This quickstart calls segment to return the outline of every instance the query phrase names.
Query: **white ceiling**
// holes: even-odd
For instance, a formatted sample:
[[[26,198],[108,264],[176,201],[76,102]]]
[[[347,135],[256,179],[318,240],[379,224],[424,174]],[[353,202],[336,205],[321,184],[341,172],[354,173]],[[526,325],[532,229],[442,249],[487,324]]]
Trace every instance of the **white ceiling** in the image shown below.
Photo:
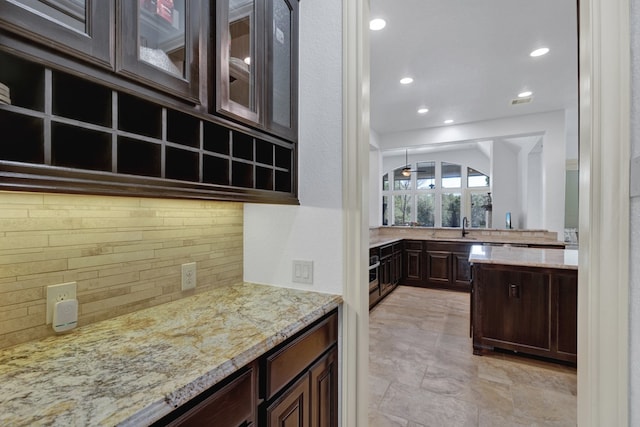
[[[382,31],[370,31],[371,55],[371,127],[379,134],[442,126],[445,119],[454,119],[457,124],[572,108],[577,108],[577,19],[576,0],[371,0],[371,18],[384,18],[388,23]],[[532,103],[512,106],[510,101],[525,89],[533,92]],[[550,53],[533,59],[528,53],[541,46],[550,47]],[[411,85],[400,85],[399,80],[407,75],[415,80]],[[430,110],[422,116],[416,112],[423,105]]]

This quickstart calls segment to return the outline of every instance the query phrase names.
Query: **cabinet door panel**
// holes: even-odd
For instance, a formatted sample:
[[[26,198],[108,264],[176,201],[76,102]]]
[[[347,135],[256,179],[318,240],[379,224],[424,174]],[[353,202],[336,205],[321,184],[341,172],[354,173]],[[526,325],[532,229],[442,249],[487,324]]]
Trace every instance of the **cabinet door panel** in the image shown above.
[[[577,276],[569,276],[557,275],[552,278],[557,297],[556,304],[557,328],[557,351],[561,353],[567,353],[573,355],[577,355]]]
[[[402,278],[402,252],[395,252],[393,255],[393,264],[394,268],[393,279],[393,284],[396,285],[399,283]]]
[[[470,286],[471,277],[471,273],[470,264],[468,260],[469,256],[468,252],[452,252],[452,264],[453,272],[452,276],[453,284],[457,286],[468,287]]]
[[[267,12],[267,30],[272,32],[268,38],[266,63],[267,71],[267,105],[268,117],[267,128],[289,139],[293,138],[297,127],[297,89],[297,73],[298,53],[297,42],[298,36],[297,17],[298,0],[270,0]]]
[[[422,280],[422,269],[421,265],[422,251],[420,250],[405,250],[405,268],[403,272],[406,279],[415,280],[419,281]]]
[[[36,41],[52,46],[61,51],[110,68],[113,68],[113,41],[111,35],[111,29],[113,25],[113,0],[86,1],[82,0],[55,0],[41,1],[18,0],[12,1],[0,0],[0,27],[5,28]]]
[[[160,0],[154,1],[149,0],[135,1],[120,0],[119,5],[120,32],[118,42],[118,72],[134,79],[195,102],[199,102],[199,38],[201,23],[202,6],[199,0],[174,0],[170,2]]]
[[[337,426],[338,415],[337,410],[337,382],[338,378],[337,373],[337,349],[334,348],[310,369],[311,383],[310,401],[311,409],[311,427],[333,427]]]
[[[310,380],[308,375],[305,375],[296,383],[291,387],[287,393],[273,403],[267,410],[267,427],[308,427],[310,417],[308,412],[309,408],[309,394]]]
[[[260,102],[261,98],[259,91],[262,86],[261,74],[262,62],[257,36],[262,30],[263,11],[254,0],[240,2],[232,0],[218,0],[216,8],[216,53],[215,57],[217,74],[216,97],[216,108],[218,112],[229,113],[235,117],[245,119],[250,122],[259,123],[261,116]]]
[[[428,250],[426,254],[427,270],[427,280],[432,283],[437,284],[442,284],[446,285],[449,284],[451,267],[451,257],[449,252],[435,251]]]
[[[550,319],[549,296],[549,282],[548,275],[539,273],[493,270],[486,270],[483,274],[482,284],[474,292],[481,292],[482,309],[481,326],[484,337],[501,341],[525,345],[546,350],[550,349],[549,323]]]

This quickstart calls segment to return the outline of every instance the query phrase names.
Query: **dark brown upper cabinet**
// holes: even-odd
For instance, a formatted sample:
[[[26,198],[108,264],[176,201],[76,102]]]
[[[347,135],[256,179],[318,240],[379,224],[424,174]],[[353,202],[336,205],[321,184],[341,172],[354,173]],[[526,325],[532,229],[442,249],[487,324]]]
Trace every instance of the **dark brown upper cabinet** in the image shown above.
[[[291,141],[297,141],[298,27],[298,0],[218,0],[212,17],[215,27],[210,67],[216,83],[214,93],[216,113],[257,128]]]
[[[225,200],[291,204],[297,204],[296,88],[297,84],[297,3],[257,0],[220,3],[195,0],[0,0],[0,81],[9,91],[0,103],[0,179],[3,189]],[[226,103],[217,109],[210,103],[215,97],[212,77],[220,73],[225,72]],[[211,44],[217,39],[210,18],[223,10],[226,49],[222,50]],[[214,58],[218,51],[226,54],[224,63]],[[244,89],[230,83],[244,78]]]
[[[25,37],[55,48],[62,52],[106,67],[113,68],[114,56],[112,29],[114,28],[114,4],[112,0],[0,0],[0,27],[11,31]]]
[[[117,71],[131,78],[199,104],[200,46],[199,40],[201,25],[201,2],[197,0],[118,0],[119,34],[117,46]]]

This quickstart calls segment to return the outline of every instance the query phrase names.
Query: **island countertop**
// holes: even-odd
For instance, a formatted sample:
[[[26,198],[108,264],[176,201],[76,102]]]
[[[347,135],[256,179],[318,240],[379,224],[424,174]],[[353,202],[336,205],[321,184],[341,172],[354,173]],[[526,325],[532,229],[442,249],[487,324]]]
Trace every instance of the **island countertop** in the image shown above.
[[[252,361],[340,305],[342,301],[340,296],[261,285],[242,283],[195,295],[140,311],[78,328],[69,333],[0,350],[0,425],[21,426],[46,425],[145,425],[155,421]]]
[[[468,261],[472,264],[478,263],[491,264],[513,265],[517,266],[551,268],[573,270],[577,270],[578,266],[578,250],[572,249],[549,249],[506,246],[472,245]]]

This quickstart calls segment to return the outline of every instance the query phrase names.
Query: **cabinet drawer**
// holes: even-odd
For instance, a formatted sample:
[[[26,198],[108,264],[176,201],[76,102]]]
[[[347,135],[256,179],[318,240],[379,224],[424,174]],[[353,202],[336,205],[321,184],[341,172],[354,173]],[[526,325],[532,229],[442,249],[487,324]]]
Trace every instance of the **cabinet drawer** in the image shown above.
[[[168,425],[173,426],[192,426],[197,427],[205,425],[228,426],[250,425],[255,422],[255,409],[256,405],[255,392],[255,370],[253,366],[244,373],[227,385],[189,410],[180,417]]]
[[[337,312],[333,314],[311,329],[305,332],[289,344],[267,357],[266,362],[266,399],[270,399],[337,341],[338,326]]]
[[[393,251],[393,245],[387,245],[380,248],[380,257],[383,258],[392,255]]]
[[[404,242],[404,249],[407,250],[422,250],[423,241],[412,241],[408,240]]]

